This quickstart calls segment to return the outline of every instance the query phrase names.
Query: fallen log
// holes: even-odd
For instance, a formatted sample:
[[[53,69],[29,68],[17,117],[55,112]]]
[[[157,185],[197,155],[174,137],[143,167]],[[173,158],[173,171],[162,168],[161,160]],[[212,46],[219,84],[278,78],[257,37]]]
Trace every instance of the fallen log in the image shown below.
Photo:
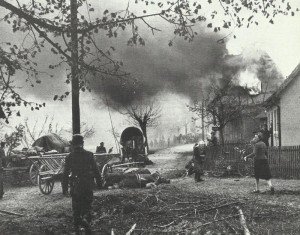
[[[245,217],[244,216],[243,211],[237,206],[236,208],[238,212],[239,213],[241,226],[242,226],[244,231],[244,235],[250,235],[250,232],[247,226]]]
[[[0,213],[11,215],[20,216],[20,217],[25,216],[25,215],[13,212],[2,210],[0,210]]]

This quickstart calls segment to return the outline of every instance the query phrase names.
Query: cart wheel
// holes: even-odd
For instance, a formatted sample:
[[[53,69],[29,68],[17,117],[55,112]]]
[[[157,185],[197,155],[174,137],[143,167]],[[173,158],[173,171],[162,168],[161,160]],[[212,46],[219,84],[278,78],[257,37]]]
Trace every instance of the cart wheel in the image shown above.
[[[33,185],[37,185],[38,183],[38,176],[40,165],[36,160],[30,167],[29,172],[29,177],[30,181]]]
[[[44,174],[42,175],[38,174],[38,185],[41,192],[46,195],[50,194],[52,192],[54,185],[54,181],[51,174]],[[46,166],[44,165],[42,165],[39,170],[39,172],[47,171],[48,170]]]
[[[108,173],[111,173],[112,171],[112,169],[110,165],[109,164],[105,164],[102,169],[101,173],[102,187],[106,187],[107,181]]]

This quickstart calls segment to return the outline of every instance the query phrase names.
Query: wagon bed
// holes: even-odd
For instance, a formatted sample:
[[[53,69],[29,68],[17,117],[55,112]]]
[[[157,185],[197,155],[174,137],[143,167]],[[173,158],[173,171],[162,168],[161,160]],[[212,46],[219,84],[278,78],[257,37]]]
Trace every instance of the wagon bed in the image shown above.
[[[38,185],[41,192],[46,195],[50,194],[52,191],[54,186],[54,182],[61,179],[64,170],[65,158],[70,153],[64,153],[60,154],[45,154],[40,156],[28,157],[35,162],[35,166],[38,167],[38,171],[37,178]],[[116,162],[120,160],[120,154],[108,154],[105,153],[101,154],[94,154],[95,160],[101,173],[103,167],[114,158]]]

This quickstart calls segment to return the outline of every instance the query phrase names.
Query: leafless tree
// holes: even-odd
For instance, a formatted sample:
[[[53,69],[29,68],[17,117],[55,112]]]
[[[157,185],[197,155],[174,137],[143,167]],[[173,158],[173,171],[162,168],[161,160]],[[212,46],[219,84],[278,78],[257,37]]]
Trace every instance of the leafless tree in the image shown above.
[[[95,133],[95,129],[94,126],[91,126],[89,125],[85,122],[81,122],[81,127],[80,125],[81,133],[81,134],[85,139],[93,137]],[[68,128],[68,129],[61,130],[66,132],[70,135],[72,135],[72,128]]]
[[[142,103],[133,105],[131,105],[126,109],[126,113],[125,114],[130,118],[130,122],[137,126],[141,128],[143,135],[145,139],[145,146],[147,147],[147,151],[149,151],[149,147],[147,133],[147,129],[148,127],[152,127],[158,124],[158,119],[160,118],[161,114],[161,107],[154,102],[150,102],[149,104]]]
[[[239,85],[234,84],[231,80],[223,82],[223,84],[211,83],[208,88],[207,97],[200,101],[196,101],[192,106],[189,106],[190,111],[195,113],[204,121],[206,125],[212,125],[217,127],[219,131],[220,135],[220,142],[223,146],[224,142],[224,129],[227,124],[236,120],[246,113],[248,108],[252,105],[254,105],[253,100],[250,94],[248,89]]]
[[[61,135],[64,130],[59,124],[54,122],[54,117],[49,117],[47,114],[41,123],[39,120],[35,120],[34,124],[33,125],[29,123],[28,118],[24,120],[24,133],[22,141],[25,146],[30,147],[36,140],[42,136],[47,134],[54,133],[60,135]]]

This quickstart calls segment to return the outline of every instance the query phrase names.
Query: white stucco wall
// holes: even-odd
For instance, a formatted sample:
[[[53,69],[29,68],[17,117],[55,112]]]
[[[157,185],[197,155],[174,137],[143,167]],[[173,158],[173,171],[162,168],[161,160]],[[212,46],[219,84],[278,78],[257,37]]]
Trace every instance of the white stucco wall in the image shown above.
[[[300,145],[300,74],[298,74],[284,91],[281,95],[279,105],[280,103],[281,131],[281,136],[282,146],[287,146]]]

